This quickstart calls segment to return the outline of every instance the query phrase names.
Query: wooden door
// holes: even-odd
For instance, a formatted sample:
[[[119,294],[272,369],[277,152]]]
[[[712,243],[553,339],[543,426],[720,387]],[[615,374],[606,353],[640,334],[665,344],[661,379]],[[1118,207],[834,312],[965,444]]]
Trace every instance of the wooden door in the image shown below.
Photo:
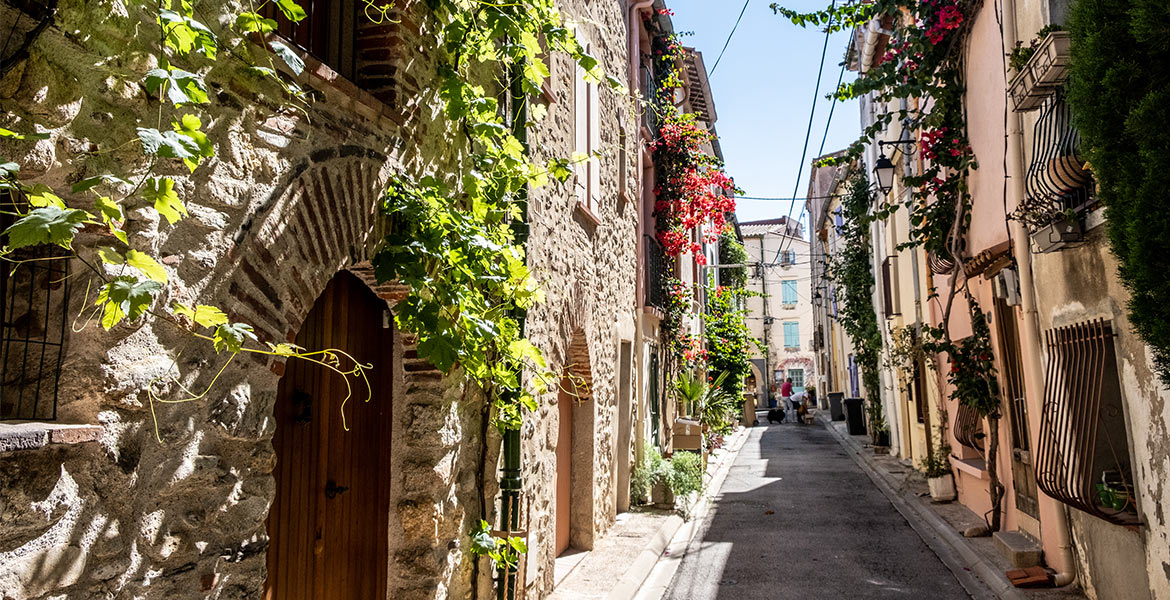
[[[561,390],[558,397],[558,435],[556,449],[556,489],[555,512],[555,551],[558,556],[568,549],[570,545],[572,452],[572,406],[575,398],[565,391],[571,384],[567,379],[561,382]]]
[[[273,443],[278,461],[274,470],[276,496],[268,516],[269,547],[266,600],[360,600],[385,598],[387,584],[390,432],[393,333],[385,304],[365,284],[346,271],[333,278],[308,315],[297,336],[296,343],[310,350],[336,348],[373,367],[367,374],[373,394],[367,404],[364,384],[350,377],[353,394],[344,406],[345,431],[341,404],[347,391],[344,377],[324,367],[302,360],[290,360],[280,384],[275,408],[276,428]]]
[[[1015,312],[1003,299],[995,298],[993,317],[997,325],[1001,363],[1001,376],[1004,401],[1007,405],[1007,423],[1010,433],[1012,475],[1016,509],[1038,519],[1038,496],[1034,465],[1030,448],[1030,437],[1027,419],[1027,410],[1020,345]]]

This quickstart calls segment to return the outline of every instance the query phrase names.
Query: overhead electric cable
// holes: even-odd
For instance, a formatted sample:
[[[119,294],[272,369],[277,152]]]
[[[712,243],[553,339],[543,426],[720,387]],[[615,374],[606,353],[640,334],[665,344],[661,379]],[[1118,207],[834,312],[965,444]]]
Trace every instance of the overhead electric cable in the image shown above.
[[[738,17],[715,62],[708,73],[709,78],[715,71],[735,32],[751,0],[745,0],[745,2]]]
[[[791,219],[791,213],[795,205],[795,199],[799,191],[804,162],[806,157],[817,104],[829,39],[832,31],[832,15],[825,27],[825,36],[814,92],[806,133],[792,197],[792,201],[786,215]],[[833,0],[829,9],[830,16],[835,8],[836,0]]]
[[[832,99],[830,107],[830,112],[827,119],[823,136],[817,155],[819,157],[823,156],[825,147],[835,108],[838,102]],[[848,61],[843,59],[837,83],[835,89],[839,90],[841,85]],[[817,198],[805,197],[806,203],[802,203],[801,210],[796,222],[799,224],[807,208],[807,199],[827,199],[827,197],[819,197]],[[783,250],[784,246],[782,241],[781,249]],[[799,174],[798,176],[798,190],[799,188]]]

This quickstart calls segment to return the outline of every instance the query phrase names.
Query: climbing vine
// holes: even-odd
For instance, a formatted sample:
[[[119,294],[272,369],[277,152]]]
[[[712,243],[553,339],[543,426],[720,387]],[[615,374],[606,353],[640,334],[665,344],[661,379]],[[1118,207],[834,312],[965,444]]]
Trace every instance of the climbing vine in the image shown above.
[[[351,378],[369,388],[364,365],[340,350],[307,350],[286,342],[259,347],[251,324],[232,321],[222,309],[213,305],[172,301],[168,307],[161,300],[170,294],[169,275],[155,250],[129,237],[130,210],[154,214],[170,228],[189,215],[174,172],[185,168],[188,175],[216,156],[215,144],[204,131],[205,107],[212,102],[205,77],[216,61],[226,58],[244,63],[249,73],[281,89],[283,104],[303,111],[309,100],[303,90],[275,66],[278,58],[286,72],[299,76],[305,65],[299,56],[278,39],[255,43],[276,30],[278,22],[261,14],[267,5],[293,23],[303,20],[307,13],[293,0],[265,0],[227,18],[228,26],[220,30],[218,21],[205,18],[190,1],[135,4],[137,25],[154,31],[151,61],[137,82],[148,103],[156,106],[152,127],[139,126],[133,139],[99,140],[97,154],[136,148],[138,153],[110,170],[81,180],[62,190],[20,181],[20,164],[6,161],[0,167],[0,189],[8,198],[3,212],[15,221],[4,230],[0,258],[13,265],[32,260],[34,246],[57,246],[86,267],[90,278],[83,313],[77,320],[82,328],[95,320],[105,330],[153,317],[189,333],[192,339],[208,342],[216,352],[228,355],[205,391],[193,391],[179,381],[174,360],[166,377],[154,378],[146,388],[157,437],[159,433],[155,405],[195,401],[203,397],[238,353],[244,352],[311,361],[341,374],[352,393]],[[28,142],[50,137],[35,124],[13,119],[25,133],[0,128],[11,152],[28,152]],[[76,236],[85,228],[107,232],[98,244],[74,247]],[[179,398],[166,398],[159,395],[172,382],[180,392]]]
[[[942,299],[942,326],[931,331],[935,350],[947,353],[953,377],[951,397],[988,418],[988,438],[998,439],[998,410],[988,408],[999,405],[998,386],[985,388],[996,395],[977,398],[973,391],[992,368],[990,348],[984,355],[978,335],[980,322],[986,323],[961,276],[965,259],[965,237],[970,221],[971,200],[966,177],[978,165],[965,132],[963,43],[976,11],[982,6],[982,0],[876,0],[871,3],[855,2],[813,13],[800,13],[772,4],[773,10],[800,26],[815,25],[834,30],[864,26],[874,19],[892,29],[886,53],[854,82],[842,85],[834,95],[839,101],[870,95],[876,106],[889,106],[895,101],[906,100],[908,108],[879,113],[845,155],[831,162],[856,161],[897,118],[906,131],[919,131],[919,144],[925,166],[921,175],[902,177],[910,192],[904,201],[884,201],[869,219],[883,219],[903,205],[909,212],[909,240],[899,248],[919,247],[956,267],[948,292]],[[974,338],[955,344],[950,332],[950,315],[960,293],[969,299]],[[998,528],[1003,488],[996,471],[994,448],[989,443],[989,490],[993,501],[992,526]]]
[[[871,427],[875,431],[888,431],[880,400],[880,365],[882,353],[882,339],[873,302],[874,278],[872,264],[869,210],[872,198],[868,180],[863,172],[854,172],[851,176],[847,193],[842,199],[843,224],[839,236],[842,243],[831,258],[826,278],[836,283],[841,306],[837,316],[838,322],[852,341],[867,399],[866,406]]]
[[[744,301],[750,292],[741,287],[716,286],[707,293],[707,310],[704,316],[704,329],[707,340],[708,354],[708,365],[714,372],[724,374],[720,380],[721,387],[724,391],[737,397],[742,393],[744,380],[750,372],[749,357],[755,341],[746,324],[745,318],[747,313]]]

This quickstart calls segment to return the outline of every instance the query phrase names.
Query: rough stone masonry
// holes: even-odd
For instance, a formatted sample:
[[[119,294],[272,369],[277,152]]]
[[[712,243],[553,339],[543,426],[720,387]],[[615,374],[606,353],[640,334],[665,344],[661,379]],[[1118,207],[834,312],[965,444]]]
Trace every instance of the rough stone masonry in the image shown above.
[[[68,334],[58,394],[59,423],[98,425],[88,436],[56,433],[39,447],[0,453],[0,598],[9,599],[68,598],[258,598],[266,585],[267,513],[274,496],[273,411],[284,363],[268,357],[237,357],[200,401],[158,406],[158,442],[144,389],[178,370],[189,389],[208,387],[225,359],[166,325],[148,320],[103,331],[94,324]],[[218,154],[192,175],[180,165],[164,165],[161,174],[173,176],[192,216],[171,227],[149,212],[128,207],[131,246],[160,252],[171,280],[163,300],[223,305],[233,319],[253,324],[262,343],[292,340],[326,283],[341,269],[356,273],[392,306],[404,290],[374,283],[368,264],[385,228],[376,209],[390,174],[450,176],[463,151],[441,118],[435,82],[435,24],[423,2],[409,0],[389,14],[394,23],[359,23],[353,37],[355,72],[351,82],[311,57],[300,82],[317,96],[306,115],[281,104],[279,90],[252,75],[241,61],[219,60],[205,76],[213,97],[203,121]],[[634,149],[619,148],[635,116],[628,99],[601,92],[602,190],[595,220],[578,209],[571,182],[533,191],[529,259],[549,298],[528,316],[528,333],[557,369],[569,369],[591,383],[573,407],[574,546],[587,548],[612,522],[615,511],[614,440],[617,349],[634,306],[636,206],[625,200]],[[48,140],[4,143],[0,152],[21,164],[22,180],[50,185],[71,203],[68,184],[102,172],[126,173],[146,165],[137,148],[121,145],[157,110],[137,82],[156,63],[144,37],[126,34],[134,23],[153,25],[149,11],[119,0],[66,1],[22,61],[0,81],[1,127],[44,130]],[[395,335],[392,407],[388,598],[465,598],[490,594],[485,563],[474,581],[467,532],[481,518],[480,486],[494,514],[496,435],[482,424],[481,405],[456,376],[439,374],[414,354],[409,336]],[[541,598],[552,588],[558,392],[552,390],[524,426],[523,459],[531,553],[527,568],[530,598]],[[536,159],[571,154],[574,137],[574,67],[567,58],[554,55],[544,101],[549,115],[532,133]],[[558,4],[596,44],[594,53],[609,74],[626,79],[621,2],[574,0]],[[70,320],[87,309],[83,281],[76,281],[68,308]],[[200,4],[226,36],[230,5]],[[100,231],[85,231],[77,246],[108,244]],[[484,444],[489,444],[486,477],[477,476],[477,461]],[[17,22],[19,9],[4,4],[0,24]],[[159,397],[179,395],[173,383]]]

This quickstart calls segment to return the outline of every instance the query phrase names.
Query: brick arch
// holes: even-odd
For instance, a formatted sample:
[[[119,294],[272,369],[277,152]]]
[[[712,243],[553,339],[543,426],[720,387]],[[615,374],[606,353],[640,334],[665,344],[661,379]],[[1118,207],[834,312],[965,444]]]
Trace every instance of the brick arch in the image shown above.
[[[274,342],[292,339],[320,292],[337,271],[351,268],[373,288],[372,273],[361,272],[386,231],[377,211],[392,166],[386,156],[375,150],[349,145],[318,149],[291,168],[274,189],[245,219],[233,239],[234,245],[228,256],[232,263],[225,290],[231,299],[226,305],[234,318],[251,323],[261,341]],[[387,290],[374,289],[381,294]]]

